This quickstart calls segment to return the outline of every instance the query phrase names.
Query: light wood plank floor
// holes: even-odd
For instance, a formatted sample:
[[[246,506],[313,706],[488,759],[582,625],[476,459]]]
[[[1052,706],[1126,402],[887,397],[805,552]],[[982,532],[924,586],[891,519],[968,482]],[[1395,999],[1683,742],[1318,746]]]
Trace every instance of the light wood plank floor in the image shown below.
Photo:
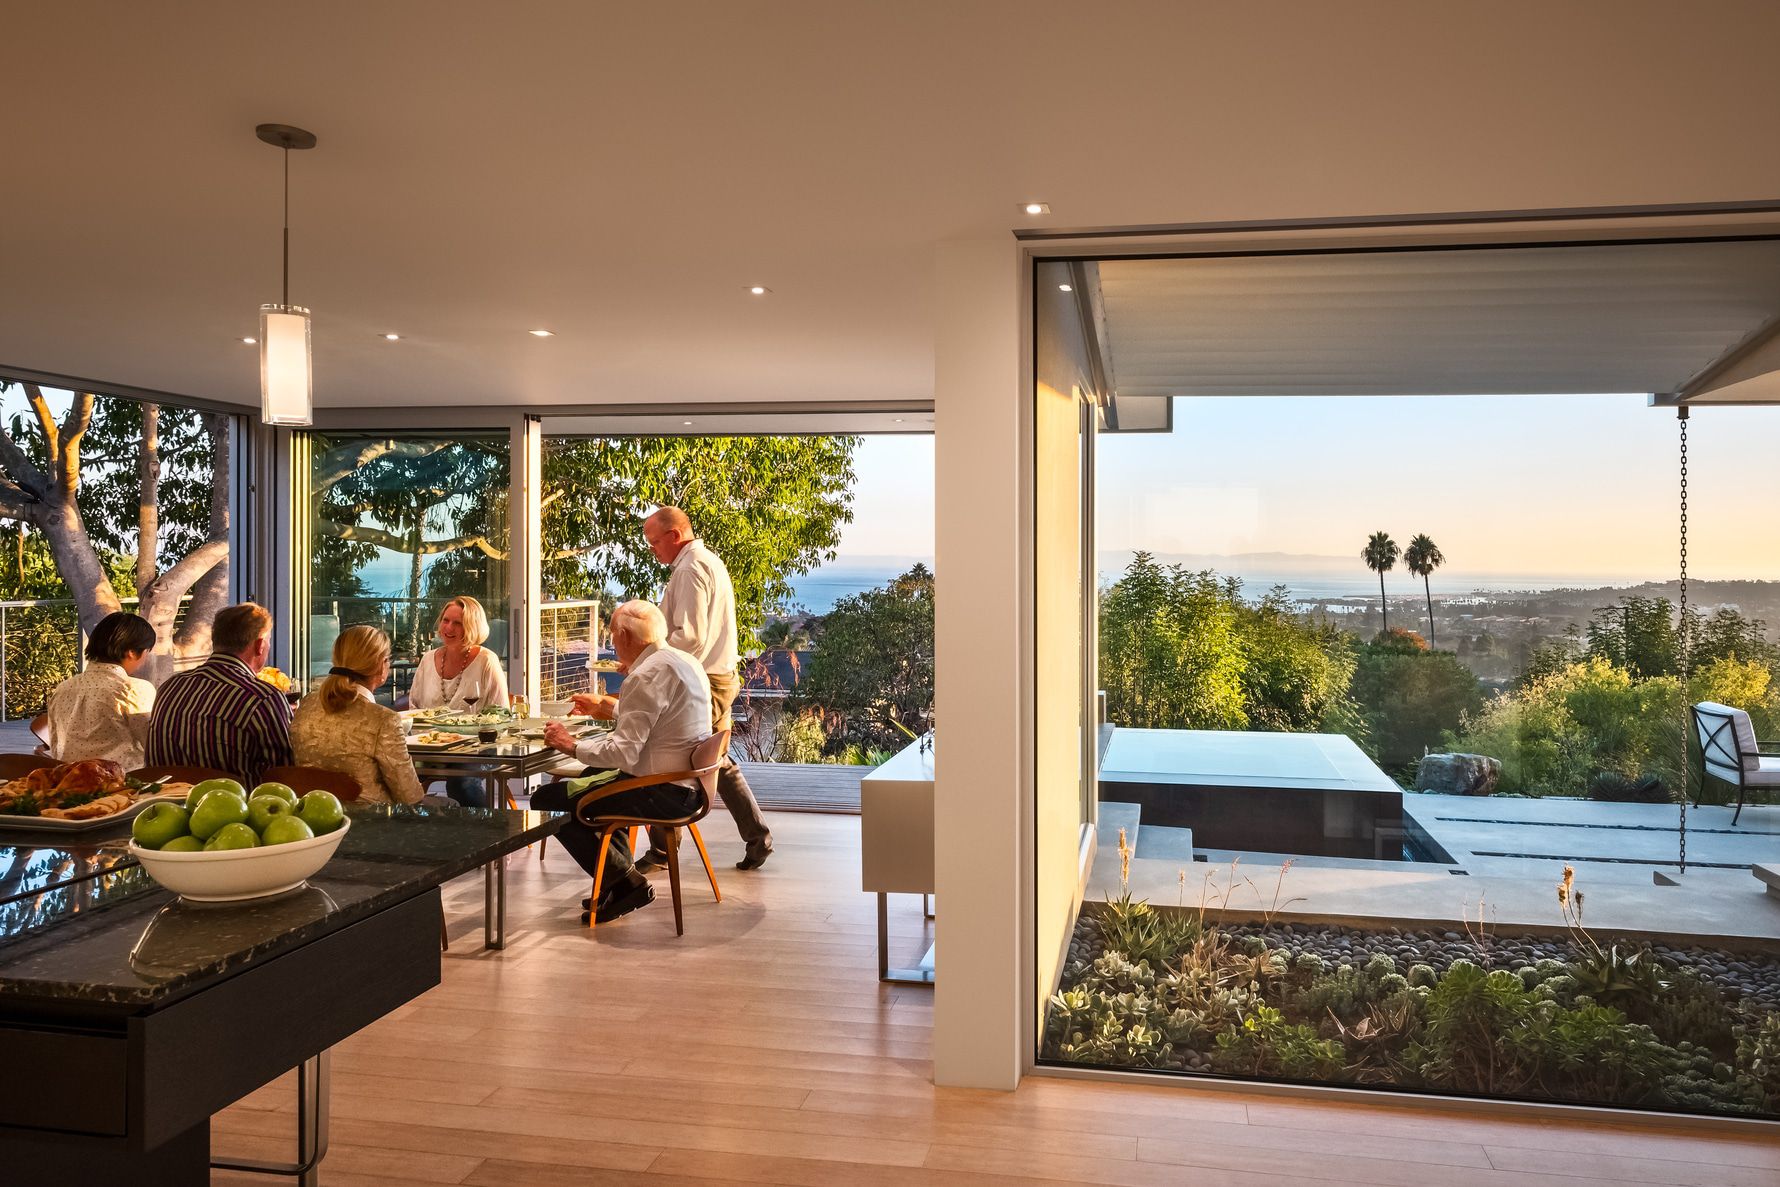
[[[541,868],[534,851],[510,858],[510,948],[499,954],[480,949],[481,879],[469,878],[447,889],[453,941],[441,986],[343,1044],[334,1054],[333,1143],[322,1181],[332,1187],[740,1184],[988,1186],[1042,1181],[1140,1185],[1429,1184],[1452,1187],[1620,1184],[1780,1187],[1780,1143],[1773,1132],[1713,1137],[1634,1120],[1618,1125],[1484,1117],[1374,1104],[1312,1102],[1167,1084],[1130,1087],[1030,1076],[1015,1094],[936,1089],[930,1084],[931,991],[877,984],[872,899],[858,890],[856,816],[775,814],[776,854],[761,872],[734,871],[741,847],[727,819],[708,822],[725,900],[718,905],[688,866],[687,936],[675,940],[663,875],[657,904],[591,935],[574,918],[589,884],[556,844]],[[265,1088],[217,1120],[217,1152],[250,1157],[289,1157],[294,1103],[289,1082]],[[911,959],[922,938],[916,898],[893,899],[894,960]],[[264,1187],[273,1179],[219,1173],[213,1182]]]

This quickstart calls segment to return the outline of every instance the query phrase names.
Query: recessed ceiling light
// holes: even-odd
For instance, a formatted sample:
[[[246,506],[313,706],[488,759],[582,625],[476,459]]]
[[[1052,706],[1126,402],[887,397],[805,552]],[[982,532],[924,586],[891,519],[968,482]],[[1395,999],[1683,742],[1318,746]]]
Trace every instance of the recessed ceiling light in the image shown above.
[[[250,337],[243,337],[240,341],[244,344],[254,345],[258,342],[257,338],[249,336]]]
[[[382,336],[389,341],[396,341],[400,339],[400,335],[395,333],[386,333]]]
[[[544,338],[554,336],[554,332],[546,329],[533,329],[528,332],[533,336]]]
[[[899,424],[904,423],[904,418],[893,418],[893,423]]]
[[[763,296],[768,294],[772,291],[765,286],[755,285],[749,288],[750,294],[756,296]]]
[[[1025,214],[1030,215],[1039,215],[1051,213],[1051,208],[1047,203],[1037,202],[1029,202],[1022,205],[1022,209]]]
[[[1069,292],[1073,291],[1070,284],[1065,283],[1058,286],[1059,290],[1063,292]]]
[[[691,426],[695,423],[691,420],[686,420],[682,422],[683,426]]]

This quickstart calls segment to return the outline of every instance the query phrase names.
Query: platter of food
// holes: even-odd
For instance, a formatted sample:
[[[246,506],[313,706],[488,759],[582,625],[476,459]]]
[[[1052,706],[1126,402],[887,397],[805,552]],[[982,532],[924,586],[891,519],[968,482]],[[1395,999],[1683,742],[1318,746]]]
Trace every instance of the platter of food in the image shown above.
[[[133,818],[138,812],[157,800],[182,799],[190,789],[187,783],[145,784],[127,777],[120,764],[105,760],[84,760],[39,769],[0,785],[0,829],[21,829],[60,832],[76,832],[100,828]]]
[[[433,730],[473,734],[485,729],[500,729],[509,726],[514,720],[512,712],[504,708],[491,708],[471,713],[444,709],[424,710],[414,715],[414,724]]]
[[[441,730],[428,730],[409,736],[408,745],[412,748],[436,748],[461,745],[468,739],[464,733]]]

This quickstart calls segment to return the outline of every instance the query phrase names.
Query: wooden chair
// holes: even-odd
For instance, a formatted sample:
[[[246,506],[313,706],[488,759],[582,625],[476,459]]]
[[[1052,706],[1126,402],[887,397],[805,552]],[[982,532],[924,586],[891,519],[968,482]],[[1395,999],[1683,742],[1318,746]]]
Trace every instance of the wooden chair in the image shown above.
[[[360,797],[363,789],[350,774],[313,766],[291,765],[268,768],[262,775],[262,782],[277,782],[287,784],[300,795],[313,790],[324,790],[332,793],[343,802],[356,802]]]
[[[34,770],[60,765],[54,759],[35,754],[0,753],[0,782],[8,782],[22,777]]]
[[[600,833],[601,841],[588,916],[589,928],[595,927],[605,862],[613,834],[621,829],[631,830],[631,844],[634,852],[636,830],[655,826],[664,832],[675,923],[676,935],[684,935],[681,883],[678,859],[679,829],[688,830],[699,852],[716,901],[721,902],[721,893],[697,823],[710,811],[718,774],[728,747],[730,732],[723,729],[699,744],[692,753],[689,770],[639,776],[592,789],[575,802],[577,820]],[[600,814],[599,802],[620,792],[688,778],[698,779],[699,805],[690,815],[674,818],[657,818]]]
[[[29,728],[31,732],[40,742],[33,753],[45,756],[51,756],[49,745],[50,741],[47,712],[38,715],[29,721]]]
[[[195,785],[207,779],[232,779],[237,778],[229,772],[207,767],[172,764],[158,764],[143,767],[130,773],[131,777],[145,783],[174,781]]]
[[[1772,792],[1780,786],[1780,755],[1761,752],[1764,746],[1772,750],[1776,743],[1757,741],[1748,712],[1714,702],[1701,702],[1692,705],[1692,714],[1701,753],[1702,775],[1714,777],[1737,787],[1738,796],[1737,807],[1732,820],[1733,828],[1737,823],[1749,790]]]

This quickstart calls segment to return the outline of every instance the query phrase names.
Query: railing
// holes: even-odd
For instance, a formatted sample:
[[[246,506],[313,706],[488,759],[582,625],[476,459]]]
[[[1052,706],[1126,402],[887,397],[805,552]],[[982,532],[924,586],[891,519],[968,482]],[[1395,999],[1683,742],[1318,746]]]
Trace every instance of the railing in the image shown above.
[[[539,621],[540,699],[545,700],[567,700],[573,693],[590,691],[594,685],[591,663],[597,656],[599,648],[599,600],[576,600],[548,601],[541,603]]]
[[[42,710],[49,691],[83,668],[86,637],[79,624],[77,606],[73,599],[27,599],[0,601],[0,722],[30,718]],[[183,598],[173,628],[181,625],[189,596]],[[140,600],[133,596],[120,600],[124,606],[136,606]],[[176,659],[176,667],[190,666],[196,659]]]

